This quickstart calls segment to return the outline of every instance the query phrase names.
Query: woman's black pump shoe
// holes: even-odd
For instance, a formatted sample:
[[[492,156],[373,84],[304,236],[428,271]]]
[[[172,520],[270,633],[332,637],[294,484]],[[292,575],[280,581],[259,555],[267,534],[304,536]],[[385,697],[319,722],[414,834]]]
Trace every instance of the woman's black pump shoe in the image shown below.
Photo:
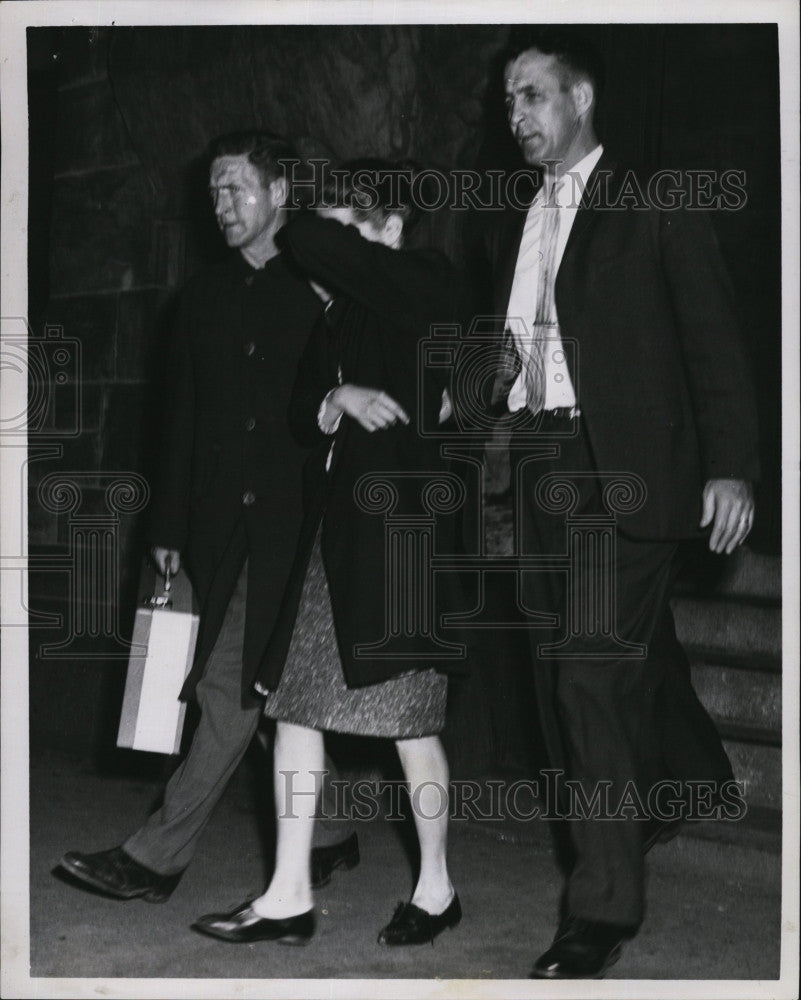
[[[250,899],[229,913],[213,913],[202,916],[192,925],[192,929],[202,934],[230,942],[247,943],[258,941],[276,941],[283,944],[306,945],[314,934],[315,926],[315,915],[313,909],[293,917],[276,919],[260,917],[252,908]]]

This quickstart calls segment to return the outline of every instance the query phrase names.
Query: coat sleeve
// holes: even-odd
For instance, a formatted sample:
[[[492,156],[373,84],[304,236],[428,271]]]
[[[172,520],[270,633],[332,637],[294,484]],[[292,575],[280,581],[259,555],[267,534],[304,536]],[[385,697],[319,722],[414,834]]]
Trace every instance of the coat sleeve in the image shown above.
[[[188,288],[181,297],[173,330],[163,385],[164,396],[168,400],[166,429],[161,439],[160,452],[155,474],[149,533],[150,545],[184,551],[188,537],[190,500],[195,429],[195,382],[192,352],[192,294]]]
[[[660,246],[665,275],[673,307],[700,440],[703,469],[706,478],[734,478],[754,481],[760,478],[756,402],[746,353],[735,309],[733,292],[710,221],[704,213],[675,211],[660,213]]]
[[[327,341],[328,333],[324,317],[315,324],[304,348],[298,367],[290,399],[288,414],[288,422],[293,436],[300,445],[306,447],[313,447],[330,438],[321,431],[318,422],[318,415],[321,404],[327,393],[337,385],[331,378],[327,361],[328,348]]]
[[[446,258],[434,252],[398,250],[364,239],[355,227],[307,213],[294,220],[282,229],[278,237],[279,244],[287,249],[300,267],[325,286],[347,297],[389,321],[395,329],[419,335],[420,325],[438,319],[446,305],[454,275]]]

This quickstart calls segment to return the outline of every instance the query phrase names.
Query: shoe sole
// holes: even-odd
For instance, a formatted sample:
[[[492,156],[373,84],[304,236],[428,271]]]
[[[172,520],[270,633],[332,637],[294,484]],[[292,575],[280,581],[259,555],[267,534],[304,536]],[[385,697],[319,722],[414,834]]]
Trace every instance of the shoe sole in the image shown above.
[[[59,862],[59,867],[81,882],[103,893],[110,898],[126,901],[137,898],[142,898],[145,902],[158,903],[164,903],[170,898],[171,892],[166,893],[162,890],[151,889],[139,891],[134,890],[127,893],[110,887],[100,879],[94,877],[89,873],[63,860]]]

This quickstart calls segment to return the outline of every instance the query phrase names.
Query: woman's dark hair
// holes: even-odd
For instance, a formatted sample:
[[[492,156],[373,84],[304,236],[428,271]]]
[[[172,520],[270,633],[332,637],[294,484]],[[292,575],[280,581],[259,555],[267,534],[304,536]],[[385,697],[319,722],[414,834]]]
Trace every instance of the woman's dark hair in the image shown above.
[[[291,144],[281,136],[264,130],[248,130],[229,133],[215,138],[207,146],[207,157],[209,165],[218,157],[246,155],[249,161],[259,172],[263,186],[267,188],[271,182],[286,175],[280,161],[285,160],[297,160],[297,156]]]
[[[593,86],[597,103],[602,95],[605,81],[605,68],[602,56],[584,26],[541,26],[519,25],[512,28],[504,60],[505,64],[529,49],[535,49],[545,55],[553,55],[572,77],[588,79]]]
[[[392,160],[375,157],[363,157],[344,162],[338,168],[326,170],[317,196],[316,207],[348,207],[358,220],[368,220],[380,226],[389,215],[396,214],[402,218],[405,236],[411,232],[421,217],[421,200],[425,205],[425,197],[421,190],[426,178],[421,176],[421,167],[412,160]]]

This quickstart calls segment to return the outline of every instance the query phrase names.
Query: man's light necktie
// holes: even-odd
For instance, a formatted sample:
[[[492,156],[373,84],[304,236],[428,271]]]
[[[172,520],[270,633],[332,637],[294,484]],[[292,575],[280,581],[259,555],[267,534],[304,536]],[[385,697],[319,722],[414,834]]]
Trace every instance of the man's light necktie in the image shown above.
[[[539,247],[540,261],[535,314],[533,321],[530,353],[524,364],[526,385],[527,407],[533,415],[539,413],[544,407],[546,390],[544,358],[548,339],[554,335],[557,326],[554,297],[556,270],[556,252],[558,243],[560,214],[557,197],[561,184],[550,181],[544,191]]]

